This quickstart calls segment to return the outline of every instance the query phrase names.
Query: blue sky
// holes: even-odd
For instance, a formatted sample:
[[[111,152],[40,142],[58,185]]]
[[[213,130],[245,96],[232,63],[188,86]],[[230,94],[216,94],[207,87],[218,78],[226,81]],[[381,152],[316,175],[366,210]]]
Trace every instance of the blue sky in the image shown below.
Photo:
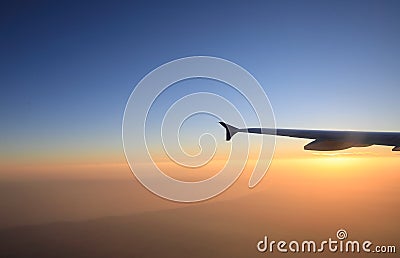
[[[298,128],[376,130],[400,130],[400,110],[397,106],[400,88],[400,3],[396,1],[273,1],[181,2],[114,2],[56,1],[10,2],[1,8],[0,25],[1,40],[0,79],[1,153],[9,155],[56,150],[95,149],[121,150],[121,126],[124,107],[132,90],[142,77],[160,65],[177,58],[195,55],[209,55],[228,59],[247,69],[263,86],[273,106],[278,126]]]

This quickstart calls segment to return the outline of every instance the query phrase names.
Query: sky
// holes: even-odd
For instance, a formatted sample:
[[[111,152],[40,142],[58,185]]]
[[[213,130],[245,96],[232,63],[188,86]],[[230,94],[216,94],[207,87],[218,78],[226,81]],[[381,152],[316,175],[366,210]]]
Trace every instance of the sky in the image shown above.
[[[303,151],[309,140],[277,138],[274,157],[266,175],[256,187],[249,189],[248,183],[255,164],[267,164],[268,157],[257,158],[254,154],[262,140],[271,140],[268,136],[252,135],[251,139],[257,148],[251,149],[243,171],[238,180],[224,193],[204,202],[185,204],[165,200],[151,193],[133,176],[125,158],[122,140],[122,121],[128,98],[142,78],[161,65],[179,58],[198,55],[219,57],[236,63],[251,73],[267,94],[273,110],[277,128],[326,129],[376,131],[400,131],[398,100],[400,93],[400,1],[310,1],[62,1],[3,1],[0,8],[0,201],[0,240],[5,243],[0,251],[10,250],[10,257],[24,251],[26,256],[41,248],[43,255],[59,256],[76,252],[78,258],[88,247],[96,258],[105,248],[115,255],[125,250],[128,257],[132,257],[132,250],[145,254],[151,250],[168,254],[177,250],[188,250],[201,257],[195,246],[200,243],[202,251],[245,256],[254,256],[256,243],[266,234],[275,239],[318,239],[333,236],[339,228],[347,229],[351,239],[372,239],[381,244],[397,244],[399,237],[400,194],[399,179],[400,153],[391,152],[391,147],[375,146],[332,152]],[[173,162],[161,153],[159,137],[155,137],[165,112],[177,100],[188,94],[205,91],[225,97],[247,117],[254,118],[249,106],[239,94],[221,82],[205,79],[192,79],[174,84],[158,98],[149,112],[147,137],[157,166],[168,176],[185,181],[200,181],[211,177],[224,167],[229,147],[237,148],[246,137],[239,133],[229,142],[225,141],[225,132],[215,117],[200,115],[187,120],[181,129],[182,149],[193,156],[203,147],[213,148],[212,138],[198,138],[203,132],[212,132],[218,144],[216,159],[200,169],[188,169]],[[164,247],[155,248],[153,231],[163,239]],[[3,229],[22,225],[32,225],[9,231]],[[51,253],[54,248],[61,254]]]
[[[2,120],[0,131],[0,151],[3,164],[29,164],[33,162],[120,162],[123,158],[121,134],[123,112],[129,96],[137,83],[148,73],[160,65],[178,58],[196,55],[208,55],[227,59],[244,67],[258,80],[267,94],[274,110],[277,126],[291,128],[376,130],[399,131],[400,110],[396,106],[400,92],[400,20],[399,14],[400,4],[396,1],[245,1],[211,2],[147,2],[127,1],[90,3],[85,1],[11,1],[2,5],[0,26],[1,40],[0,115]]]

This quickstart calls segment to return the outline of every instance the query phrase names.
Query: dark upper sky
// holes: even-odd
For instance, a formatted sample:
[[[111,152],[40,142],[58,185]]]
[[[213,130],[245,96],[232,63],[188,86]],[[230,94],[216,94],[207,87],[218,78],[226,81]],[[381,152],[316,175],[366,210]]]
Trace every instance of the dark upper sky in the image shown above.
[[[224,2],[188,1],[177,2],[124,1],[9,1],[0,8],[1,57],[0,61],[1,75],[0,79],[1,153],[13,156],[24,152],[46,151],[58,149],[120,149],[120,131],[124,107],[131,91],[141,78],[159,65],[177,58],[194,55],[211,55],[231,60],[251,72],[264,88],[274,108],[278,126],[285,127],[354,129],[373,130],[400,130],[400,110],[397,105],[400,94],[400,3],[396,1],[231,1]]]

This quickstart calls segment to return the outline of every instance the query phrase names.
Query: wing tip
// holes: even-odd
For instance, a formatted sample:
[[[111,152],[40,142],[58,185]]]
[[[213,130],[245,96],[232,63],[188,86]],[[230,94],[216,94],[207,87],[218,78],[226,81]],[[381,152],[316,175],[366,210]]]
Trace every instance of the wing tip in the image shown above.
[[[226,141],[230,141],[234,134],[236,134],[238,132],[238,128],[235,127],[225,123],[225,122],[220,121],[219,124],[225,128],[226,132]]]

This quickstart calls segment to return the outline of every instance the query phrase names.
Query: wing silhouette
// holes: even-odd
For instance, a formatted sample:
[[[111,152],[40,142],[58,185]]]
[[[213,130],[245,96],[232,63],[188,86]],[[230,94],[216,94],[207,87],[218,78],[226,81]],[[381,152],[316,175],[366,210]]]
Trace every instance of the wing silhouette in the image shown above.
[[[339,131],[317,130],[280,129],[264,128],[237,128],[223,122],[218,122],[226,129],[226,140],[229,141],[235,134],[240,132],[245,133],[264,134],[299,138],[312,139],[313,141],[303,147],[305,150],[326,151],[332,151],[343,150],[354,147],[366,147],[374,145],[392,146],[393,147],[392,151],[400,151],[400,132],[372,132],[350,131]]]

